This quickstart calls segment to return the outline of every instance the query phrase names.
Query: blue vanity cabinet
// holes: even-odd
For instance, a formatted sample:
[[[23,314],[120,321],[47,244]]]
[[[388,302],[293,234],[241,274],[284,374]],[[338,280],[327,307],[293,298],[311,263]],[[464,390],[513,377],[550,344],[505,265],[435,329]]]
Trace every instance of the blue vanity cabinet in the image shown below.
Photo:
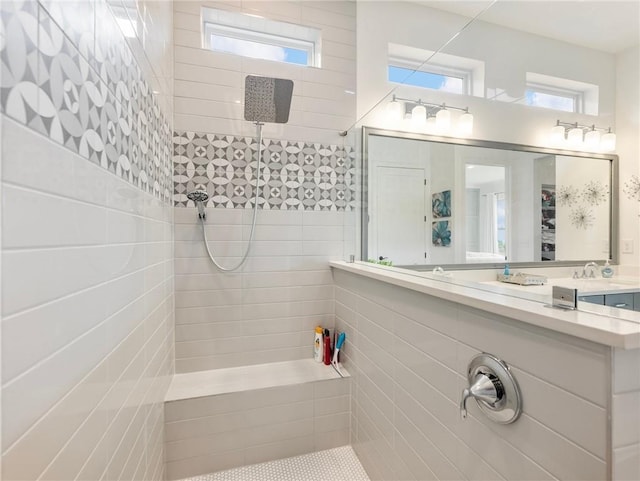
[[[605,305],[618,308],[632,310],[634,309],[634,293],[623,293],[619,294],[609,294],[605,295]]]
[[[581,301],[600,305],[604,305],[605,303],[605,296],[603,295],[589,295],[587,296],[578,296],[578,300]]]
[[[578,301],[587,302],[600,305],[605,305],[622,309],[633,310],[640,312],[640,292],[633,292],[629,293],[614,293],[602,295],[588,295],[578,296]]]

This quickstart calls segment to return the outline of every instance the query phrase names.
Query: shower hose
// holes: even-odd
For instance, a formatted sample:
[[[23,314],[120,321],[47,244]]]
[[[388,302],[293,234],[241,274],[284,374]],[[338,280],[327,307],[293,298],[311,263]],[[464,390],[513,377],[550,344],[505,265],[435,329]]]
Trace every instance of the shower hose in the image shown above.
[[[256,222],[259,196],[259,186],[261,171],[262,145],[262,123],[256,121],[257,130],[258,156],[255,192],[251,228],[248,243],[244,254],[238,264],[232,267],[227,268],[220,265],[216,260],[209,247],[205,225],[205,220],[202,216],[200,219],[204,241],[207,253],[211,261],[215,266],[218,269],[224,272],[230,272],[239,269],[245,262],[249,255],[252,246]]]

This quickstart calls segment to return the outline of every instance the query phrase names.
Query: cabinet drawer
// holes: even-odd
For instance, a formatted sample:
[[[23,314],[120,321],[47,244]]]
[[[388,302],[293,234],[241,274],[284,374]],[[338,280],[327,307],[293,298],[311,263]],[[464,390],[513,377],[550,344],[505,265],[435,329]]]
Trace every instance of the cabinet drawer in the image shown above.
[[[619,308],[633,310],[634,308],[634,293],[626,293],[624,294],[609,294],[605,296],[605,305]]]
[[[594,295],[590,296],[579,296],[577,300],[581,301],[595,304],[604,305],[605,301],[605,296],[603,295]]]

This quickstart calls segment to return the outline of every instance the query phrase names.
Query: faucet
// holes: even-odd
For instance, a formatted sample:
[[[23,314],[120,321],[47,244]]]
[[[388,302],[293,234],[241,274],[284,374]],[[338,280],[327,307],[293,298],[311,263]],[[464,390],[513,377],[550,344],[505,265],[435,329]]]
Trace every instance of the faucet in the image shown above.
[[[442,267],[438,266],[434,268],[432,272],[434,274],[444,274],[444,269]]]
[[[587,278],[587,277],[591,278],[595,278],[595,271],[598,267],[597,263],[592,261],[593,262],[589,262],[584,266],[581,278]],[[591,268],[590,273],[591,274],[587,275],[587,271],[590,267]]]

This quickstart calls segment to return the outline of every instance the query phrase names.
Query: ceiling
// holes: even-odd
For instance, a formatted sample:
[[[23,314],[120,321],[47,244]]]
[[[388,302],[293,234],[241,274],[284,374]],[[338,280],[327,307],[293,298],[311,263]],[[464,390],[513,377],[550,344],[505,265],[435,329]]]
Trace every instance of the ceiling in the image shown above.
[[[487,22],[546,37],[610,53],[616,53],[640,44],[640,0],[614,1],[587,1],[583,0],[571,1],[540,0],[533,1],[498,0],[494,1],[462,1],[450,0],[430,1],[414,0],[419,4],[472,18],[482,12],[478,19]]]

